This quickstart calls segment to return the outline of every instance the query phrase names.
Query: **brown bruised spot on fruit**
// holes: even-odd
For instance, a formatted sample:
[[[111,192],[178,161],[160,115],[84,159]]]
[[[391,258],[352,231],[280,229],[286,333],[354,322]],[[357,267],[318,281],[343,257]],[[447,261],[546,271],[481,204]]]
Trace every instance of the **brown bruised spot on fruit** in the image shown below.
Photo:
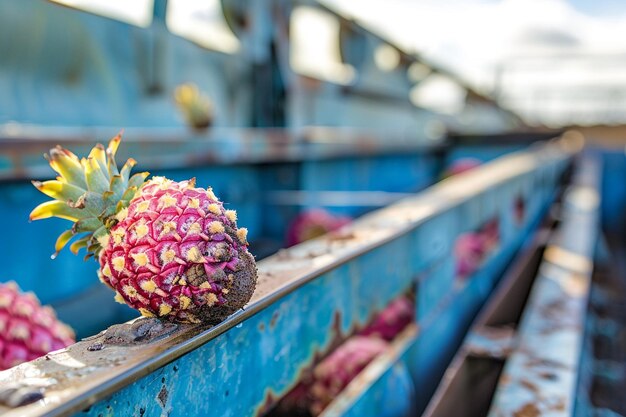
[[[210,248],[207,254],[212,257],[217,261],[222,262],[226,262],[231,260],[232,258],[230,250],[230,245],[224,242],[220,242]]]
[[[187,284],[198,287],[203,283],[207,282],[207,276],[203,264],[195,264],[188,268],[185,274],[186,276],[186,280]]]
[[[245,306],[252,296],[256,287],[257,275],[257,270],[255,260],[251,254],[242,248],[238,252],[239,261],[232,280],[227,278],[224,282],[228,286],[225,297],[226,301],[224,305],[204,306],[200,307],[197,313],[198,317],[204,322],[215,324],[221,322],[227,317]]]

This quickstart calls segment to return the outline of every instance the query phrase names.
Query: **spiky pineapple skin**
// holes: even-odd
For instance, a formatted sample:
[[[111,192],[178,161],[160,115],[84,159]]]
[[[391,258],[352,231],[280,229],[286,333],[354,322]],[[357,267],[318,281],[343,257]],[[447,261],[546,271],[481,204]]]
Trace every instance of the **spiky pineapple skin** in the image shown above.
[[[211,190],[196,188],[191,181],[176,182],[159,177],[155,177],[144,185],[130,202],[128,208],[118,214],[118,223],[111,228],[108,236],[102,243],[103,249],[99,255],[100,268],[99,275],[101,280],[117,292],[116,299],[138,310],[145,316],[157,316],[184,322],[218,322],[242,307],[250,300],[256,284],[257,273],[254,259],[247,249],[246,229],[237,229],[235,211],[226,210]]]
[[[73,332],[69,327],[58,320],[53,309],[47,306],[41,306],[37,298],[31,293],[22,293],[14,282],[0,283],[0,370],[8,369],[23,362],[32,360],[42,356],[52,351],[66,347],[75,342],[75,337]]]

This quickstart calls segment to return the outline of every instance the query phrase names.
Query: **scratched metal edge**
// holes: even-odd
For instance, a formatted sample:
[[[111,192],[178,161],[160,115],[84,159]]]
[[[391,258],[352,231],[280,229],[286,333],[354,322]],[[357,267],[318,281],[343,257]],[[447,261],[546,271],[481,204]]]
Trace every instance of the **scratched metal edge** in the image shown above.
[[[54,404],[52,409],[36,409],[28,410],[28,415],[59,416],[67,416],[84,409],[155,370],[171,362],[229,330],[246,319],[256,314],[269,305],[316,278],[361,255],[386,244],[414,230],[421,224],[470,198],[469,192],[462,193],[461,197],[454,199],[446,195],[447,190],[467,183],[475,183],[487,174],[481,175],[482,169],[466,174],[463,178],[452,179],[431,189],[365,216],[356,222],[349,230],[356,229],[360,225],[382,216],[382,212],[398,209],[409,203],[418,203],[423,200],[434,197],[442,197],[437,202],[437,211],[421,214],[418,218],[407,221],[373,241],[362,244],[330,262],[302,275],[290,280],[240,311],[232,315],[223,322],[188,339],[136,365],[120,370],[118,374],[111,377],[97,386],[72,397],[62,399],[62,403]],[[496,178],[487,176],[491,183],[481,183],[478,189],[484,191],[518,176],[530,172],[546,159],[555,163],[564,161],[570,157],[572,153],[560,146],[561,151],[547,154],[539,152],[559,148],[559,141],[545,144],[539,148],[511,153],[482,166],[488,171],[496,168],[505,170],[503,176]],[[519,171],[507,170],[506,161],[523,157],[529,158],[538,163]],[[274,255],[260,262],[259,266],[281,260]]]
[[[586,258],[592,262],[597,234],[593,231],[597,226],[600,209],[599,199],[591,208],[570,203],[569,207],[564,201],[565,213],[562,227],[549,239],[519,325],[517,336],[517,346],[509,357],[501,374],[488,413],[488,417],[521,413],[526,406],[532,404],[540,414],[551,411],[550,415],[573,415],[576,405],[575,396],[579,379],[576,374],[579,370],[584,340],[584,319],[588,304],[593,268],[592,264],[582,267],[565,265],[561,262],[556,263],[548,254],[549,248],[562,248],[567,252]],[[511,408],[511,399],[520,396],[515,390],[520,390],[526,380],[516,376],[520,360],[552,360],[544,355],[527,349],[529,345],[527,339],[535,339],[542,329],[534,327],[540,315],[542,321],[555,325],[556,319],[544,317],[539,311],[545,307],[550,298],[544,291],[549,282],[555,280],[545,271],[549,269],[558,270],[568,277],[561,280],[570,285],[578,276],[584,280],[585,288],[584,294],[578,294],[560,297],[569,301],[577,301],[576,315],[583,324],[578,332],[573,332],[576,339],[569,352],[564,352],[565,356],[576,361],[572,369],[566,363],[565,370],[550,368],[550,372],[556,376],[561,385],[559,393],[565,396],[561,409],[539,409],[535,405],[542,397],[536,397],[522,401],[522,408],[516,411]],[[597,188],[599,159],[587,157],[583,159],[566,194],[573,194],[582,189]],[[571,242],[566,239],[565,231],[586,226],[592,234],[582,242],[591,243],[582,248],[576,247],[577,241],[571,249]],[[554,341],[544,334],[544,341],[554,349]],[[574,374],[570,381],[562,377],[569,372]],[[529,382],[534,384],[532,378],[526,375]],[[543,397],[544,402],[555,398]],[[584,223],[580,225],[581,216]]]

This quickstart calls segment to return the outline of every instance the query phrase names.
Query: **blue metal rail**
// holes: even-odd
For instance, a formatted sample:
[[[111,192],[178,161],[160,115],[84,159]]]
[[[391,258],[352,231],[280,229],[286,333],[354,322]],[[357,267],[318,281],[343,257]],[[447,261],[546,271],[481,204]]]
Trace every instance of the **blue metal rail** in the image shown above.
[[[474,315],[489,294],[500,273],[545,212],[575,149],[560,140],[500,158],[459,178],[453,178],[381,210],[365,215],[344,231],[299,245],[259,262],[259,286],[248,306],[213,328],[183,325],[167,330],[167,337],[144,343],[133,341],[137,331],[127,324],[60,351],[0,374],[0,383],[18,382],[44,390],[46,400],[6,412],[7,416],[69,415],[84,410],[81,415],[170,415],[213,415],[236,416],[262,414],[298,382],[299,374],[331,347],[333,341],[350,335],[396,297],[411,288],[417,296],[415,332],[410,329],[394,342],[394,352],[382,359],[398,364],[389,370],[384,366],[367,371],[380,377],[369,380],[365,390],[379,395],[387,377],[409,390],[411,384],[421,387],[405,406],[419,408],[428,398]],[[460,234],[480,227],[494,218],[500,219],[500,239],[478,271],[462,279],[456,275],[452,245]],[[372,397],[364,394],[331,406],[329,413],[360,415]],[[520,220],[513,210],[520,198],[524,201],[525,215]],[[124,347],[110,341],[122,338]]]
[[[599,229],[600,195],[599,191],[600,167],[598,160],[584,159],[571,187],[564,196],[561,225],[546,249],[536,282],[533,287],[520,327],[514,349],[506,363],[489,415],[490,417],[501,416],[531,415],[574,416],[576,411],[577,386],[580,377],[585,327],[593,263]]]
[[[551,415],[558,416],[591,415],[590,403],[581,400],[589,397],[588,371],[588,349],[583,349],[588,319],[587,304],[597,239],[599,233],[600,185],[599,159],[584,159],[577,167],[572,181],[547,220],[541,233],[524,249],[476,320],[447,371],[425,412],[424,417],[454,417]]]

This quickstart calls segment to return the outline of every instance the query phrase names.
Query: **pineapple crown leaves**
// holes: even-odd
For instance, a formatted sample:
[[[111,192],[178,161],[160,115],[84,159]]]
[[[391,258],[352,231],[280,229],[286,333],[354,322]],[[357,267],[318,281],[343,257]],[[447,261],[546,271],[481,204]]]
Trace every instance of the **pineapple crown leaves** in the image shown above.
[[[107,148],[98,143],[85,158],[79,159],[75,154],[59,146],[52,149],[45,157],[54,171],[58,173],[56,179],[42,182],[32,181],[33,185],[40,191],[53,199],[37,206],[30,214],[30,221],[54,217],[65,219],[74,222],[73,226],[61,234],[56,241],[54,257],[71,241],[70,250],[76,255],[81,248],[86,248],[87,252],[85,259],[98,254],[102,248],[100,239],[108,235],[109,229],[117,223],[115,215],[127,206],[136,193],[143,185],[149,173],[145,172],[130,175],[136,161],[130,158],[119,171],[115,159],[115,155],[121,140],[121,133],[110,140]]]

